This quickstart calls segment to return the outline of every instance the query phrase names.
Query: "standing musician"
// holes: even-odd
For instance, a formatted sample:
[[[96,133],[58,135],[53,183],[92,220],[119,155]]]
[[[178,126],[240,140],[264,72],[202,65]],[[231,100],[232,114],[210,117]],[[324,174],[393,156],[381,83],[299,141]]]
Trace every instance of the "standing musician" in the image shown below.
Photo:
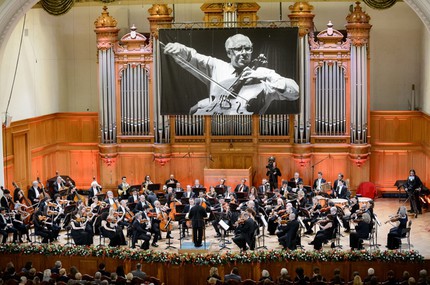
[[[170,184],[174,184],[178,183],[178,182],[177,178],[176,180],[173,174],[170,174],[170,175],[169,179],[166,180],[165,185]]]
[[[297,233],[299,229],[299,222],[296,218],[295,214],[291,213],[288,217],[288,221],[283,231],[284,235],[280,236],[278,239],[279,243],[283,246],[284,249],[296,250],[298,242],[297,241]]]
[[[247,179],[243,178],[241,179],[241,183],[237,185],[236,186],[234,190],[234,192],[249,192],[249,187],[245,184]]]
[[[422,214],[422,207],[420,199],[420,195],[422,186],[423,185],[420,179],[416,174],[414,169],[409,170],[409,176],[405,185],[404,184],[405,190],[410,198],[410,203],[411,209],[410,211],[416,214]]]
[[[127,199],[129,195],[128,190],[128,188],[131,186],[127,183],[126,178],[126,176],[124,176],[123,175],[121,184],[119,184],[117,188],[118,188],[118,197],[121,199]]]
[[[39,182],[36,180],[32,182],[32,186],[28,191],[28,198],[31,202],[33,206],[34,205],[40,202],[43,198],[42,189],[39,188]]]
[[[115,247],[114,246],[126,245],[126,243],[124,235],[121,228],[117,225],[115,216],[113,215],[108,215],[106,219],[101,221],[101,226],[100,230],[103,236],[109,238],[110,240],[109,246]]]
[[[338,187],[339,180],[340,181],[344,182],[344,175],[341,173],[338,174],[338,179],[337,179],[334,181],[332,191],[333,191],[332,194]]]
[[[89,191],[88,198],[88,205],[92,206],[91,205],[93,200],[92,198],[97,196],[97,195],[101,194],[102,188],[97,182],[98,181],[92,181],[91,184]]]
[[[237,226],[235,232],[235,237],[233,238],[233,242],[242,250],[244,251],[248,249],[248,245],[251,250],[254,250],[254,243],[253,243],[255,228],[255,224],[254,220],[250,217],[250,215],[247,211],[243,212],[240,217],[237,221]]]
[[[219,59],[197,53],[195,50],[179,43],[169,43],[165,46],[164,53],[172,56],[178,64],[205,83],[209,88],[209,94],[208,98],[202,100],[190,109],[190,114],[193,114],[201,109],[206,109],[213,103],[220,104],[220,108],[226,109],[224,114],[237,114],[237,110],[231,106],[232,104],[228,97],[238,97],[235,93],[228,90],[230,86],[239,87],[248,84],[262,84],[262,98],[251,107],[248,100],[247,112],[264,114],[274,100],[297,100],[299,95],[298,90],[300,89],[294,80],[282,77],[273,70],[263,67],[258,67],[253,70],[250,66],[252,59],[253,45],[249,37],[241,34],[237,34],[228,38],[225,43],[226,52],[231,62],[226,62]],[[220,88],[220,84],[226,81],[230,81],[236,79],[231,85],[231,83],[225,88]],[[211,114],[215,111],[211,110],[207,111],[203,114]],[[224,96],[221,95],[227,91],[231,93]],[[230,109],[225,107],[230,104]]]
[[[406,207],[405,206],[401,206],[398,210],[397,214],[393,216],[391,216],[389,220],[384,223],[386,223],[390,222],[391,223],[398,222],[398,225],[391,228],[387,236],[387,243],[386,247],[391,250],[396,249],[398,249],[400,245],[400,239],[398,238],[402,237],[404,229],[406,229],[408,220]]]
[[[273,191],[273,190],[278,188],[278,177],[280,177],[282,175],[279,168],[278,168],[274,157],[270,157],[272,158],[269,158],[269,162],[267,166],[266,167],[267,171],[265,175],[269,177],[269,185],[271,190]]]
[[[78,245],[89,245],[93,244],[93,232],[90,227],[89,229],[86,224],[90,222],[90,221],[87,217],[82,217],[78,214],[75,218],[71,220],[71,236],[73,239],[75,244]]]
[[[313,187],[312,186],[315,195],[321,195],[322,191],[323,193],[322,185],[326,183],[327,182],[326,179],[323,178],[323,174],[320,170],[317,175],[318,175],[317,179],[314,180]]]
[[[184,219],[180,221],[181,227],[182,229],[181,238],[184,238],[185,236],[185,232],[188,228],[192,226],[191,221],[186,221],[188,220]],[[194,198],[190,198],[189,200],[189,204],[187,204],[184,208],[182,212],[184,214],[188,214],[193,207],[195,206],[195,202]]]
[[[195,206],[191,208],[188,214],[187,213],[187,218],[191,220],[192,224],[193,234],[193,240],[195,247],[201,247],[202,245],[204,226],[205,228],[205,223],[204,219],[208,217],[207,212],[206,214],[206,209],[201,206],[201,200],[202,199],[198,198],[195,201]]]
[[[2,207],[0,207],[0,234],[3,236],[2,243],[6,243],[7,239],[9,233],[13,233],[13,243],[17,243],[18,241],[17,239],[18,233],[17,229],[13,226],[12,220],[10,212],[6,214],[6,208]]]
[[[143,242],[140,249],[147,250],[149,249],[149,247],[151,237],[151,233],[150,231],[151,227],[151,223],[149,219],[143,219],[142,217],[142,213],[137,213],[134,220],[133,219],[132,228],[132,244],[131,248],[135,248],[135,244],[139,239],[143,240]]]

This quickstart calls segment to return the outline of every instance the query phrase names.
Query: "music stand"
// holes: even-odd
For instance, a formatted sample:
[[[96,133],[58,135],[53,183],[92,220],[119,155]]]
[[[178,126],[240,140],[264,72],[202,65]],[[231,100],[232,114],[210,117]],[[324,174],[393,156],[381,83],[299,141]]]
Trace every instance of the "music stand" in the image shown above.
[[[199,193],[201,192],[206,193],[206,188],[192,188],[193,193],[194,191],[195,197],[199,197]]]
[[[181,203],[185,205],[189,204],[189,198],[183,197],[181,199]]]
[[[68,190],[67,189],[65,190],[60,190],[59,193],[60,196],[63,197],[68,195]]]
[[[237,192],[236,195],[238,202],[240,203],[246,200],[247,200],[248,194],[247,192]]]
[[[180,200],[182,198],[184,194],[184,192],[182,191],[177,191],[179,192],[175,192],[175,195],[176,199]]]
[[[97,196],[99,201],[104,201],[106,197],[106,194],[102,193],[95,195]]]
[[[171,245],[174,244],[169,240],[171,240],[171,236],[169,233],[167,238],[168,240],[166,244],[169,245],[165,248],[167,249],[171,249],[169,248],[176,249],[176,247]],[[164,227],[165,231],[166,229],[166,232],[169,227],[172,221],[173,220],[169,217],[167,220],[167,222],[165,226]],[[175,218],[176,220],[176,217]]]
[[[402,202],[402,192],[401,194],[402,189],[407,182],[407,180],[396,180],[396,183],[395,181],[394,186],[396,186],[399,192],[398,193],[399,202]],[[404,202],[406,202],[407,201],[408,195],[406,195],[406,198]]]
[[[175,221],[178,221],[179,224],[180,238],[179,237],[180,244],[179,248],[183,247],[182,246],[182,221],[185,220],[186,213],[176,213],[175,216]]]
[[[216,187],[214,188],[216,193],[217,193],[217,197],[219,195],[224,195],[225,191],[225,188],[223,187]]]
[[[294,181],[288,181],[288,186],[292,188],[297,188],[296,182]]]
[[[223,234],[222,232],[220,243],[219,245],[220,247],[220,252],[222,249],[226,249],[230,250],[231,248],[226,245],[226,237],[225,239],[226,232],[229,228],[229,225],[226,223],[221,219],[220,220],[218,223],[219,227],[220,225],[223,230]]]
[[[265,229],[268,225],[268,224],[264,216],[265,215],[260,215],[260,219],[261,219],[263,225],[262,226],[262,233],[258,238],[258,239],[262,238],[262,241],[263,245],[256,248],[259,249],[266,249],[266,250],[268,249],[266,245],[265,247]]]
[[[167,188],[172,187],[170,188],[175,188],[176,187],[176,183],[167,183],[166,186]]]
[[[142,189],[140,184],[138,185],[132,185],[128,188],[127,193],[129,195],[133,195],[131,194],[133,191],[137,191],[137,193],[140,193],[141,189]]]

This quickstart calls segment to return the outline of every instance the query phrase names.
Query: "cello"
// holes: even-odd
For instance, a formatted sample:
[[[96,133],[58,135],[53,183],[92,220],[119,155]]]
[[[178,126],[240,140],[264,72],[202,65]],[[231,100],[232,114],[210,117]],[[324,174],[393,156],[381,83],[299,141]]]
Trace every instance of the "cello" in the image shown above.
[[[34,211],[34,209],[31,203],[26,197],[24,194],[23,190],[14,182],[12,182],[12,184],[15,188],[15,192],[17,190],[18,196],[18,200],[17,200],[21,205],[19,210],[27,213],[26,217],[22,220],[25,224],[29,224],[32,222],[31,219],[33,215]]]
[[[255,70],[259,67],[267,65],[267,58],[261,53],[256,59],[254,59],[248,67],[244,68],[238,76],[224,81],[220,83],[212,81],[214,83],[221,89],[221,94],[216,95],[215,99],[207,106],[200,108],[195,111],[194,115],[209,115],[213,114],[222,115],[250,115],[255,113],[259,113],[259,109],[261,109],[261,104],[259,97],[263,90],[263,85],[259,82],[251,82],[251,84],[242,78],[243,73],[250,70]],[[267,109],[266,105],[263,109]]]

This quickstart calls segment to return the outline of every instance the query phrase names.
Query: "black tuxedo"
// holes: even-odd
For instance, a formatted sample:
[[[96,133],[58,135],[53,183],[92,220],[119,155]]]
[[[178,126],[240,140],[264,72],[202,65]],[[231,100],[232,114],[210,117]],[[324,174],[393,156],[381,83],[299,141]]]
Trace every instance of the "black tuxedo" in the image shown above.
[[[225,199],[231,199],[233,196],[237,201],[237,197],[236,193],[232,192],[234,193],[226,191],[224,195]]]
[[[336,187],[333,194],[335,195],[333,196],[339,199],[345,199],[349,198],[348,195],[348,190],[346,186],[344,185],[341,186],[343,187],[338,186],[337,189]]]
[[[243,281],[242,280],[240,276],[235,274],[228,274],[224,276],[224,280],[225,284],[228,280],[235,280],[239,282]]]
[[[360,221],[355,228],[356,230],[355,232],[351,232],[350,235],[350,245],[351,249],[357,249],[362,248],[362,246],[359,242],[360,239],[364,239],[368,238],[370,231],[370,225],[364,222],[365,221]]]
[[[5,208],[8,213],[10,210],[9,206],[9,202],[7,198],[4,196],[2,196],[0,200],[1,207]]]
[[[135,219],[132,224],[133,235],[132,238],[132,246],[130,247],[134,248],[135,247],[135,243],[140,239],[144,240],[141,246],[141,249],[148,250],[149,248],[149,243],[151,236],[149,233],[149,229],[147,229],[147,223],[142,223]]]
[[[58,194],[59,194],[60,189],[64,186],[63,183],[58,184],[56,181],[53,185],[53,195]]]
[[[29,199],[33,205],[39,202],[37,201],[34,200],[36,199],[40,199],[38,198],[40,197],[36,196],[36,192],[34,188],[32,186],[28,191],[28,197]],[[42,192],[42,191],[38,186],[37,189],[39,193],[39,196]]]
[[[313,185],[312,189],[317,189],[318,185],[318,180],[320,179],[315,179]],[[323,178],[322,177],[320,184],[321,185],[327,182],[326,181],[324,178]]]
[[[195,193],[193,191],[189,192],[186,191],[186,193],[185,191],[182,197],[189,198],[193,198],[195,197]]]
[[[235,188],[234,192],[249,192],[249,187],[246,185],[242,184],[238,184]]]
[[[255,245],[253,241],[254,237],[254,232],[256,228],[256,224],[254,220],[252,218],[248,218],[236,228],[236,233],[237,235],[233,238],[233,242],[237,244],[238,247],[244,250],[246,250],[246,245],[248,244],[251,250],[253,250]]]
[[[205,208],[204,208],[200,205],[196,205],[191,208],[191,209],[188,214],[188,218],[192,221],[193,235],[194,243],[196,247],[198,247],[202,245],[203,228],[204,228],[205,222],[204,220],[207,216]]]
[[[297,245],[296,241],[297,237],[297,233],[299,228],[299,223],[297,220],[293,220],[288,222],[284,230],[284,235],[279,238],[279,242],[283,245],[284,249],[288,249],[287,248],[292,250],[296,249]]]

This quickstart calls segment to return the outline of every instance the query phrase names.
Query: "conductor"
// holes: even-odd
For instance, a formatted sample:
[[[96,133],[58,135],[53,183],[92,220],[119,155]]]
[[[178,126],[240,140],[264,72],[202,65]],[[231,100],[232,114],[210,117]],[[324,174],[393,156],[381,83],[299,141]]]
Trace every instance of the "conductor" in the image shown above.
[[[191,208],[191,209],[187,215],[190,220],[192,221],[193,239],[195,247],[201,247],[202,245],[203,232],[205,224],[205,223],[204,219],[207,218],[207,214],[205,208],[201,206],[201,200],[202,199],[199,198],[195,199],[195,206]]]

